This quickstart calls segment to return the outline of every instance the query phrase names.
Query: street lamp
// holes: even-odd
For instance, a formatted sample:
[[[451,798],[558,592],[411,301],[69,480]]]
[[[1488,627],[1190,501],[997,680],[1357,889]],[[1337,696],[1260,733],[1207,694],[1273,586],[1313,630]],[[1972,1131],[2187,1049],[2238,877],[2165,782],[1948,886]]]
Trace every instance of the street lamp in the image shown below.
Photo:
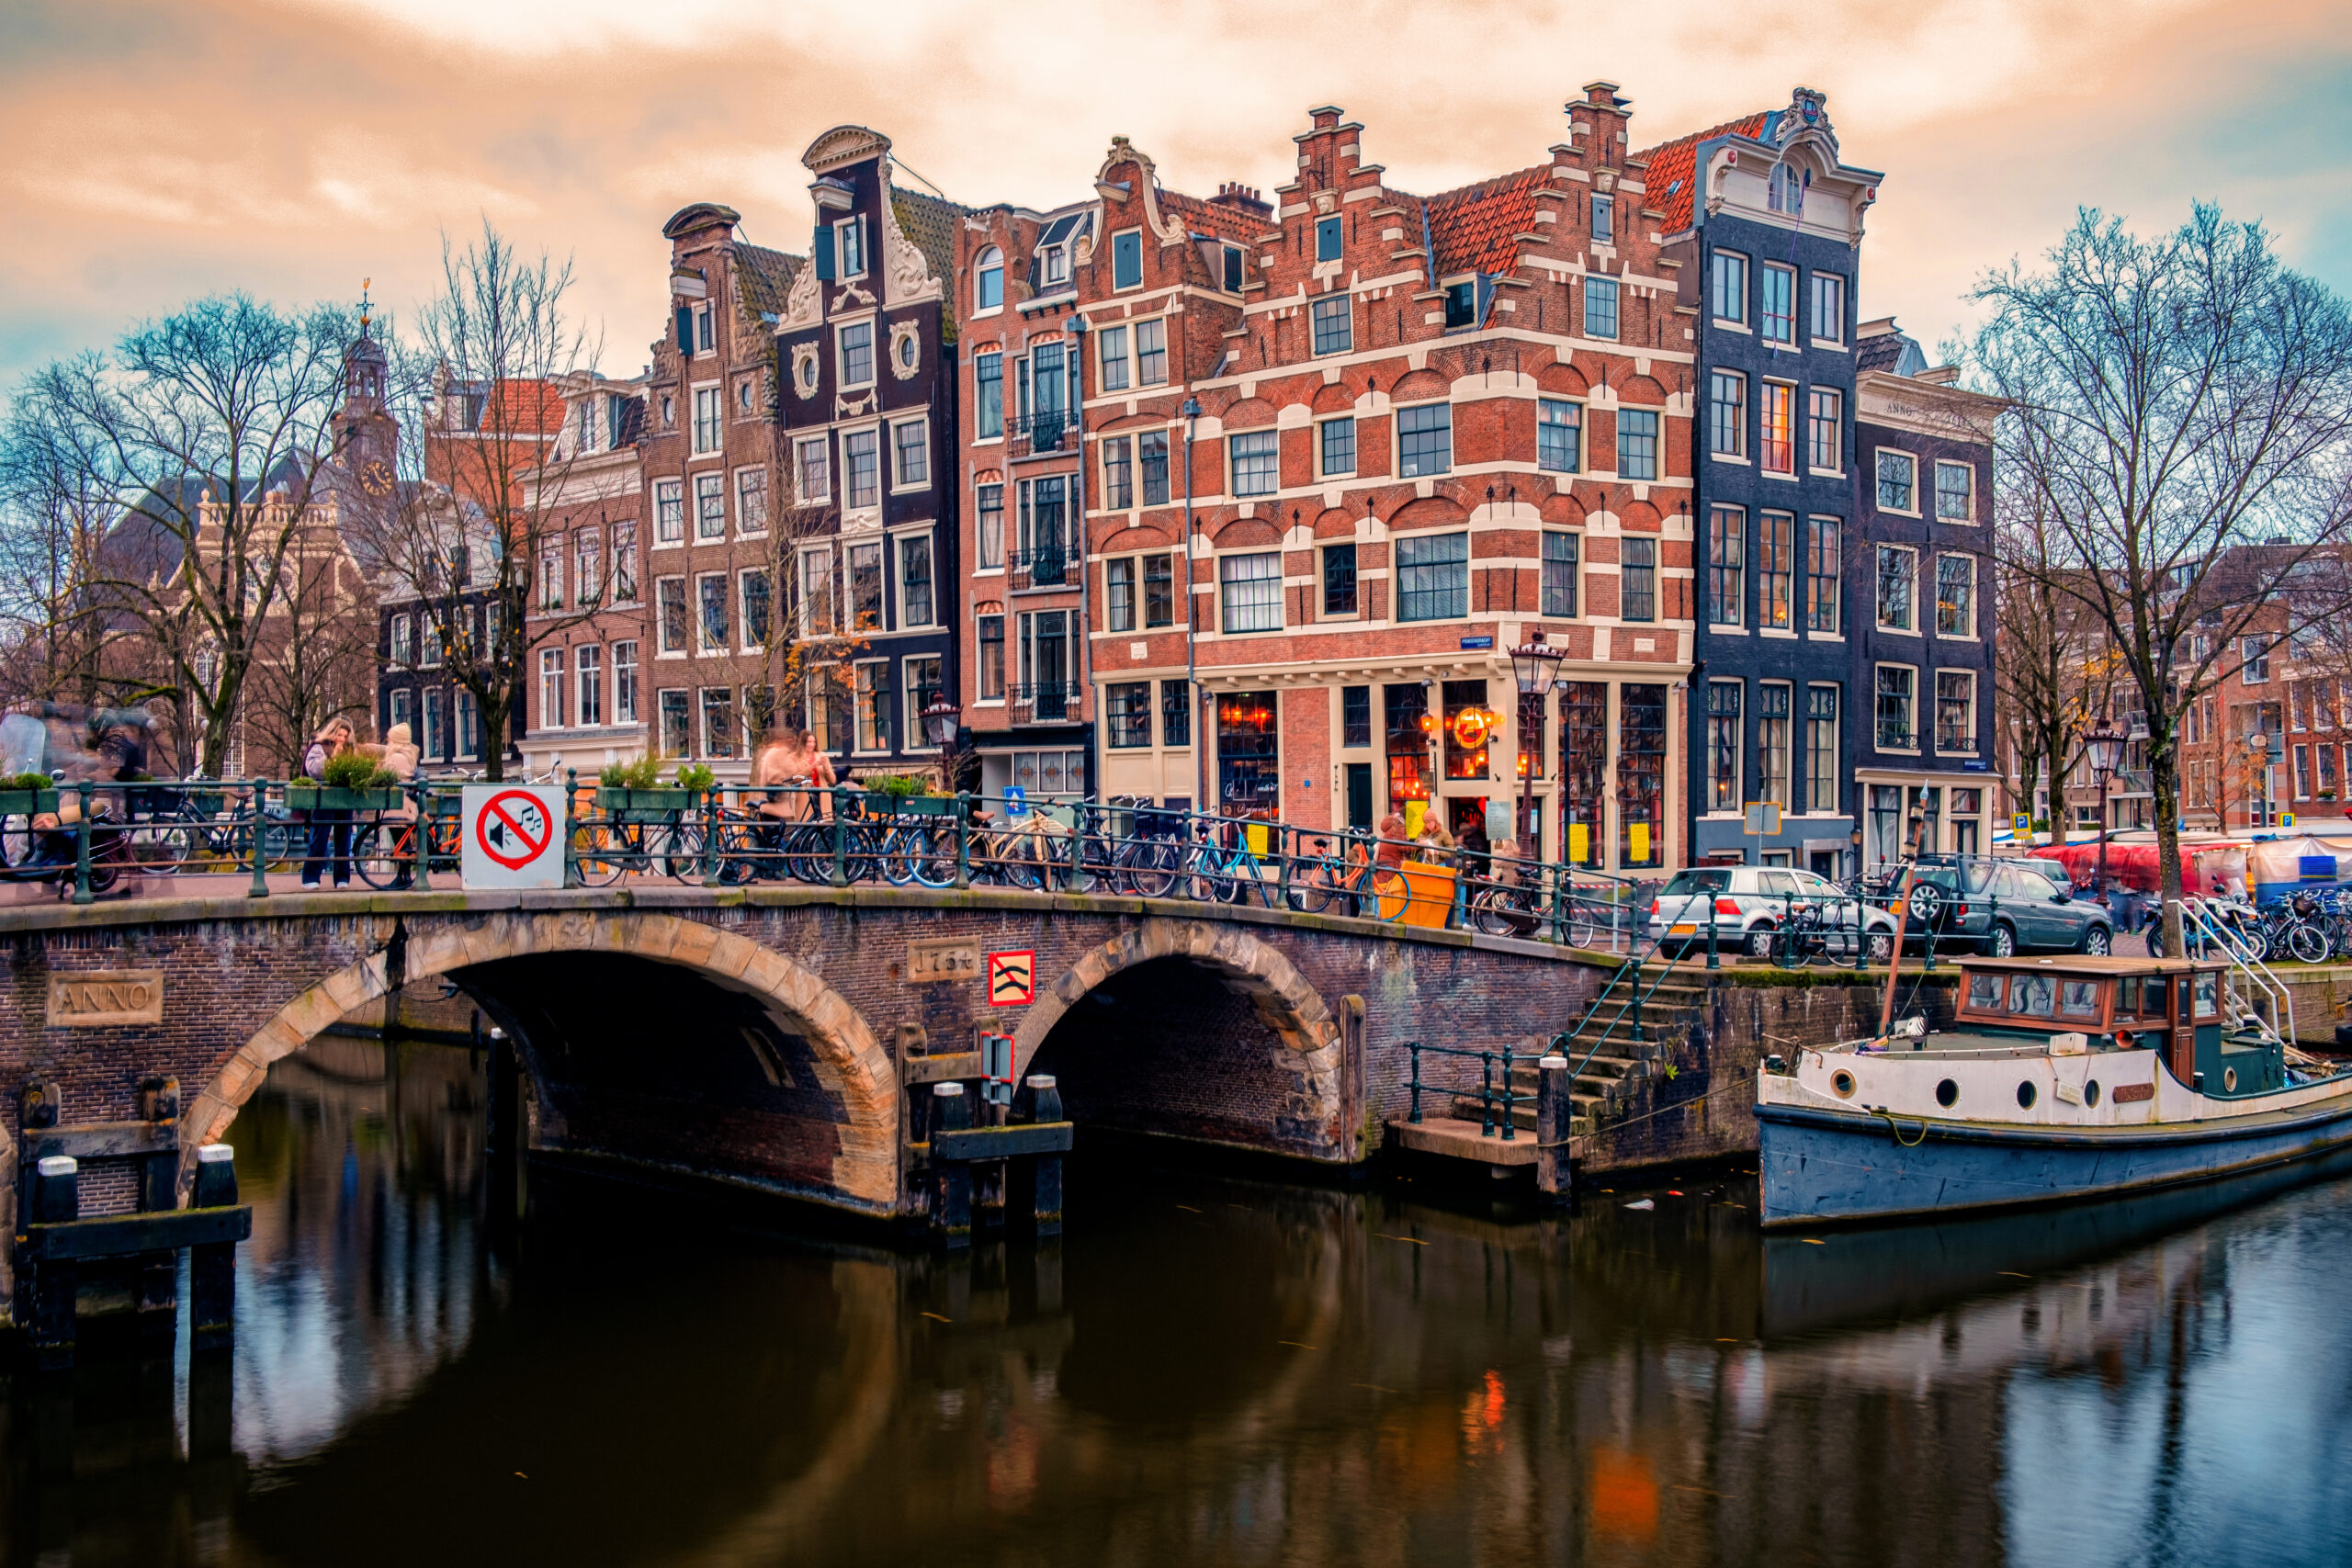
[[[930,745],[944,750],[954,739],[960,711],[957,705],[946,701],[944,696],[920,711],[919,716]]]
[[[2094,896],[2103,896],[2108,848],[2108,793],[2111,778],[2120,766],[2126,742],[2125,737],[2114,729],[2109,719],[2101,718],[2087,737],[2086,745],[2089,760],[2098,782],[2100,805],[2100,833],[2098,868],[2095,879]]]
[[[1522,779],[1519,837],[1531,833],[1534,779],[1540,768],[1544,709],[1566,651],[1548,645],[1544,627],[1532,628],[1528,644],[1513,649],[1510,655],[1519,693],[1519,732]],[[1521,846],[1522,858],[1541,861],[1541,829],[1539,824],[1532,829],[1533,844]]]
[[[2254,807],[2252,827],[2258,829],[2267,826],[2269,777],[2267,769],[2269,737],[2258,730],[2245,738],[2251,765],[2258,770],[2259,792]]]

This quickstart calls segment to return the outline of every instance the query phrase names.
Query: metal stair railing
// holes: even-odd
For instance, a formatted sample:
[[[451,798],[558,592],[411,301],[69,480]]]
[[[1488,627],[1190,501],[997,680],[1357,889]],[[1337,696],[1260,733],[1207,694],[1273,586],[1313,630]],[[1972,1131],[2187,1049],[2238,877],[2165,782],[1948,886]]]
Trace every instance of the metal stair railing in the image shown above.
[[[2227,958],[2233,971],[2242,977],[2248,991],[2268,1002],[2271,1009],[2270,1028],[2283,1042],[2293,1043],[2297,1038],[2291,993],[2264,962],[2245,951],[2233,933],[2227,931],[2209,914],[2201,899],[2185,897],[2181,901],[2184,928],[2193,927],[2209,945],[2218,948]]]

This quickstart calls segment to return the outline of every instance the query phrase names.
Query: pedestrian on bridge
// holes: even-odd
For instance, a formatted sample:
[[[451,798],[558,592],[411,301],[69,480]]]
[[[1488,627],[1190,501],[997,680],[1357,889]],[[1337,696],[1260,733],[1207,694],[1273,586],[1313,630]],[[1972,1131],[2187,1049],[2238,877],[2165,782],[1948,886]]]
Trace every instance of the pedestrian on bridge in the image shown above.
[[[756,809],[763,816],[795,823],[828,818],[830,793],[839,782],[829,755],[814,746],[812,735],[807,730],[787,727],[771,731],[753,761],[751,783],[765,790],[765,798]],[[826,792],[822,796],[811,796],[815,791]]]
[[[314,809],[308,813],[308,852],[300,876],[303,888],[316,891],[331,861],[334,887],[348,888],[351,874],[352,812],[343,809]],[[305,776],[323,782],[328,761],[355,746],[354,731],[347,721],[338,717],[324,725],[305,750],[302,765]]]

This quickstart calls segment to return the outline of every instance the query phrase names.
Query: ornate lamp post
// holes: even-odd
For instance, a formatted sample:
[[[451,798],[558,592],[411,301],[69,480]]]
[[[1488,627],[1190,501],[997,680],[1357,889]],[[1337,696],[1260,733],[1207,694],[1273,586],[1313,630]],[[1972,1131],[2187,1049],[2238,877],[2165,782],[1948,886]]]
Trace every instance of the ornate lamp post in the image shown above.
[[[1518,724],[1521,765],[1521,795],[1518,837],[1529,833],[1532,809],[1533,782],[1541,762],[1544,709],[1566,651],[1548,646],[1544,627],[1532,628],[1528,643],[1510,651],[1520,697]],[[1522,844],[1522,858],[1541,861],[1541,828],[1535,825],[1532,851]],[[1528,739],[1532,730],[1534,739],[1532,746]]]
[[[920,712],[919,717],[929,743],[944,751],[954,740],[960,714],[958,706],[942,696]]]
[[[2109,719],[2101,718],[2086,738],[2086,750],[2099,786],[2100,812],[2099,853],[2093,896],[2104,895],[2108,844],[2108,791],[2113,775],[2120,766],[2126,741],[2125,736],[2115,730]]]
[[[2283,744],[2280,738],[2258,730],[2247,737],[2246,744],[2251,765],[2257,770],[2260,781],[2259,792],[2256,799],[2253,826],[2257,829],[2271,827],[2270,768],[2283,758]]]

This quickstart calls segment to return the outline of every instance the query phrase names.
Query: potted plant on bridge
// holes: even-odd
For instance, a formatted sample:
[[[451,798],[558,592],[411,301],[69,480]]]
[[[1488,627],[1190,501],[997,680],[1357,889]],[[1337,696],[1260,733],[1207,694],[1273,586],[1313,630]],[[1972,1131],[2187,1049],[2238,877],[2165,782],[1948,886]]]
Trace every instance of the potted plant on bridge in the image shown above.
[[[910,775],[887,775],[867,780],[865,806],[869,815],[944,815],[953,810],[953,797],[928,794],[926,781]]]
[[[55,781],[45,773],[25,773],[0,778],[0,818],[52,813],[58,811],[59,793]]]
[[[356,750],[341,753],[327,761],[322,780],[294,779],[288,783],[286,797],[288,807],[297,810],[342,810],[379,812],[399,809],[403,800],[398,775],[379,766],[376,759]]]
[[[608,763],[601,770],[593,804],[599,810],[626,821],[663,821],[693,807],[698,791],[685,786],[683,777],[679,785],[664,787],[660,783],[660,761],[648,755],[629,761]]]

